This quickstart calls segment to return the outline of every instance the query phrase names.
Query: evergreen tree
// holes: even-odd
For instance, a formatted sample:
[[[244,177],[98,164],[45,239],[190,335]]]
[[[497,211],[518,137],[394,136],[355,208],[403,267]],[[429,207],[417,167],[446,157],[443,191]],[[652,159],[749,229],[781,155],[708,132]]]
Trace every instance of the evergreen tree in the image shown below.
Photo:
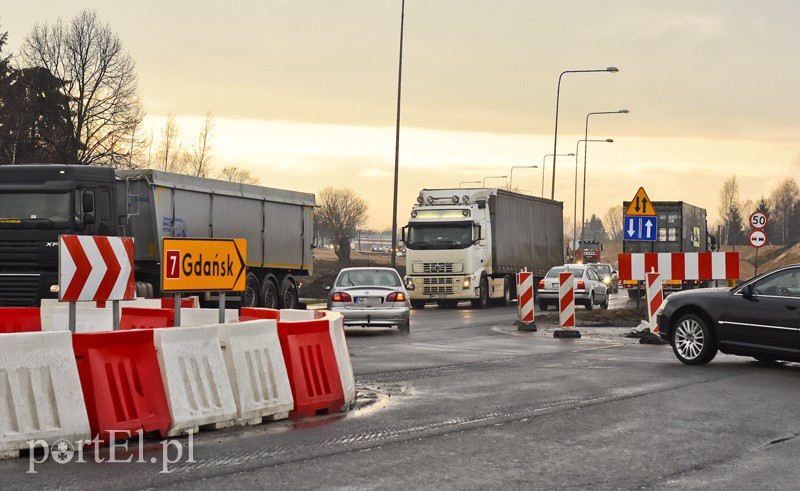
[[[726,214],[724,227],[725,226],[728,233],[728,245],[744,245],[747,240],[743,227],[743,218],[737,206],[731,206]]]

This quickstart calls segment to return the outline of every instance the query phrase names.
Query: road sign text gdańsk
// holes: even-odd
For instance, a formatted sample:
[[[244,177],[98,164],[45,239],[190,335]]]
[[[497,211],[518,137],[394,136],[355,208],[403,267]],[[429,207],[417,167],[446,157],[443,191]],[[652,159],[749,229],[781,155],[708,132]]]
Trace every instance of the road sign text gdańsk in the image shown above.
[[[162,292],[193,292],[197,291],[222,292],[244,292],[246,279],[246,253],[247,241],[243,239],[203,239],[181,238],[164,238],[162,246]]]

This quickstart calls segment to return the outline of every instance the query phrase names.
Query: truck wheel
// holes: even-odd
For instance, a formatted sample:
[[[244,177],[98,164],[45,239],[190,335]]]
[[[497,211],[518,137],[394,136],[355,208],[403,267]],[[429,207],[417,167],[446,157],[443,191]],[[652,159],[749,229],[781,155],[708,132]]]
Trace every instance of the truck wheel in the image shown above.
[[[262,287],[262,293],[261,302],[263,307],[271,309],[278,309],[278,290],[273,276],[269,276],[264,279],[264,283]]]
[[[257,307],[259,299],[259,284],[257,279],[255,275],[251,273],[247,275],[245,289],[242,300],[242,307]]]
[[[479,299],[473,300],[471,302],[473,307],[482,309],[487,307],[489,303],[489,299],[488,282],[485,277],[480,279],[479,294]]]
[[[286,276],[283,281],[281,288],[280,304],[282,309],[293,309],[297,308],[299,300],[296,286],[291,276]]]
[[[540,300],[539,301],[538,303],[540,311],[547,311],[550,304],[544,301]]]
[[[410,301],[412,309],[422,309],[424,308],[426,303],[425,300],[412,300]]]
[[[634,300],[641,297],[641,295],[638,289],[629,289],[627,290],[629,298],[629,299]]]

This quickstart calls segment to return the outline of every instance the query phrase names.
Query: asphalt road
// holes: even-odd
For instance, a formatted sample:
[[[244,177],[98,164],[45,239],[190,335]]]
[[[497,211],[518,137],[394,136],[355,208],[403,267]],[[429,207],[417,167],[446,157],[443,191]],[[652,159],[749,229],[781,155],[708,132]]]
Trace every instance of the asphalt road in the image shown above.
[[[161,446],[149,441],[143,448],[144,460],[156,459],[158,463],[92,463],[60,465],[51,461],[35,467],[39,474],[26,474],[28,459],[0,461],[0,478],[4,488],[93,487],[145,488],[167,486],[190,489],[262,487],[289,489],[332,488],[545,488],[663,488],[796,489],[800,474],[796,463],[800,445],[797,400],[800,395],[800,364],[763,365],[747,358],[719,356],[706,367],[687,367],[677,362],[669,346],[640,345],[621,336],[624,330],[609,328],[583,329],[582,340],[552,339],[552,326],[542,326],[538,333],[519,333],[512,324],[516,314],[513,307],[480,311],[463,308],[448,310],[432,308],[414,312],[411,336],[404,336],[392,330],[348,330],[348,341],[360,393],[358,407],[347,415],[199,433],[194,440],[194,462],[173,464],[170,473],[159,474]]]

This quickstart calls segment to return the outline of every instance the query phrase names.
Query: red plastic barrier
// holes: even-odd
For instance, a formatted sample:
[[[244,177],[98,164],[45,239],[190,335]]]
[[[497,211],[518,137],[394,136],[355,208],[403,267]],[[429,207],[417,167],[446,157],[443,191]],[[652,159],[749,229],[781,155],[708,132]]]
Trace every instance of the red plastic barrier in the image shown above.
[[[314,319],[320,319],[324,318],[326,314],[325,313],[324,311],[316,310],[318,311],[314,311]]]
[[[127,307],[121,309],[120,330],[143,329],[170,327],[174,327],[174,311],[171,309],[153,309],[143,308]]]
[[[239,318],[241,322],[253,320],[267,319],[276,320],[280,320],[280,312],[279,310],[264,308],[252,308],[242,307],[240,310],[240,314]]]
[[[193,296],[192,297],[182,298],[181,301],[181,308],[199,308],[199,297]],[[174,309],[174,297],[166,297],[161,299],[161,308],[170,309]]]
[[[294,410],[288,414],[290,418],[308,417],[323,413],[341,412],[344,402],[344,395],[335,354],[330,334],[329,320],[315,320],[311,321],[277,323],[278,333],[295,403]]]
[[[109,439],[111,430],[118,432],[115,436],[120,439],[139,433],[157,432],[164,438],[171,424],[170,412],[153,340],[153,330],[127,331],[78,334],[73,335],[73,347],[93,438],[97,436],[106,443]]]
[[[0,333],[36,332],[41,331],[41,318],[40,309],[36,307],[2,307],[0,310]]]

